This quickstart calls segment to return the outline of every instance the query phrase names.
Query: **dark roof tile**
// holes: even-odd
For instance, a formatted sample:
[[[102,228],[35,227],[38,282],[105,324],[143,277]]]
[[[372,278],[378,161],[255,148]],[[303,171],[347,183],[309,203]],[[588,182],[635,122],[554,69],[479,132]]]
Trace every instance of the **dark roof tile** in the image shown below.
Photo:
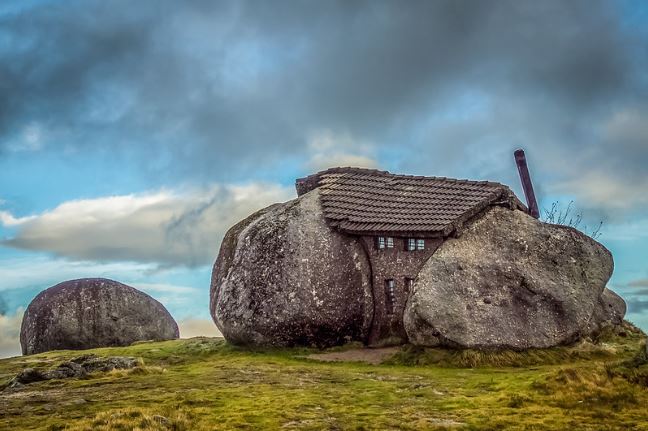
[[[463,180],[443,177],[429,177],[392,174],[386,171],[356,168],[332,168],[297,180],[296,186],[299,196],[318,187],[324,214],[329,222],[344,231],[357,234],[394,233],[425,235],[447,235],[464,222],[489,206],[496,203],[506,203],[512,207],[527,210],[507,186],[495,182]]]

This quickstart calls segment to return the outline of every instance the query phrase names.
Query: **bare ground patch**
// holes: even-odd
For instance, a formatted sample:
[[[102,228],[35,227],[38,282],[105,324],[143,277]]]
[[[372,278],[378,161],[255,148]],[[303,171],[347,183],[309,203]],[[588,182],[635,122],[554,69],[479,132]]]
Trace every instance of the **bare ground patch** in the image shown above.
[[[326,362],[363,362],[375,365],[378,365],[399,351],[401,347],[385,347],[383,348],[361,348],[345,350],[345,351],[321,353],[308,355],[307,358]]]

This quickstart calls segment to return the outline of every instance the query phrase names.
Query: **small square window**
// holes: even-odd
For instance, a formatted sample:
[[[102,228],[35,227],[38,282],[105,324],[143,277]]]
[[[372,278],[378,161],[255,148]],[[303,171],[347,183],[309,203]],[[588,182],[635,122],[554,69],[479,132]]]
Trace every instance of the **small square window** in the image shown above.
[[[386,242],[385,237],[378,237],[377,240],[377,245],[379,249],[385,249],[386,245]]]
[[[394,238],[392,237],[385,237],[379,236],[381,237],[377,237],[376,244],[377,248],[379,249],[394,248]]]
[[[424,250],[425,248],[425,239],[408,238],[406,244],[406,249],[407,251],[411,251]]]

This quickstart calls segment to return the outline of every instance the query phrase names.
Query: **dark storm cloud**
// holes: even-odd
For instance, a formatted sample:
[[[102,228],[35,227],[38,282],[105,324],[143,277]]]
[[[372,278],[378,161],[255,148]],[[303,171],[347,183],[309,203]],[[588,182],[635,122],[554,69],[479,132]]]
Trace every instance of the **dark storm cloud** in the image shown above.
[[[404,157],[398,167],[418,173],[475,176],[501,176],[501,166],[511,164],[509,151],[518,144],[534,150],[538,174],[553,168],[565,188],[592,163],[602,175],[623,185],[639,183],[648,158],[644,146],[635,144],[648,136],[648,130],[639,126],[648,118],[647,87],[643,69],[647,43],[624,24],[622,15],[613,2],[426,1],[402,3],[393,1],[311,2],[171,2],[85,1],[47,4],[16,14],[0,16],[0,142],[11,143],[21,139],[29,125],[41,127],[45,149],[57,151],[59,145],[82,151],[110,150],[141,161],[142,168],[178,176],[220,179],[233,172],[251,172],[263,159],[266,170],[285,157],[308,158],[307,141],[313,132],[329,130],[372,143],[377,153],[396,151]],[[495,179],[516,182],[513,171],[509,177]],[[622,134],[631,129],[636,131],[631,138]]]

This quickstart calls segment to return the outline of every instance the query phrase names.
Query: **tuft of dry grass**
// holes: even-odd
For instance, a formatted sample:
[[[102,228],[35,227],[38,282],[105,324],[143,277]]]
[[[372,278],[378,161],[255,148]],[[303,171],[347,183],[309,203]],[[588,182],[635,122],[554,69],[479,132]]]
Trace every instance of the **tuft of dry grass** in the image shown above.
[[[490,351],[471,349],[459,349],[429,348],[407,345],[384,363],[395,365],[409,365],[451,367],[461,368],[504,367],[516,367],[550,365],[556,365],[581,361],[612,361],[620,355],[626,355],[644,336],[641,330],[626,321],[621,328],[612,329],[608,327],[595,337],[583,339],[573,345],[542,349],[529,349],[524,351],[504,350],[496,350]]]
[[[190,416],[181,411],[168,409],[161,412],[149,409],[129,408],[106,411],[96,414],[93,418],[79,422],[73,425],[58,425],[50,427],[50,431],[61,430],[84,431],[183,431],[194,430]]]
[[[103,376],[108,375],[112,377],[117,378],[124,377],[130,375],[141,375],[162,374],[167,372],[167,369],[159,366],[151,366],[141,365],[131,369],[115,369],[107,373],[96,373],[91,377]]]

